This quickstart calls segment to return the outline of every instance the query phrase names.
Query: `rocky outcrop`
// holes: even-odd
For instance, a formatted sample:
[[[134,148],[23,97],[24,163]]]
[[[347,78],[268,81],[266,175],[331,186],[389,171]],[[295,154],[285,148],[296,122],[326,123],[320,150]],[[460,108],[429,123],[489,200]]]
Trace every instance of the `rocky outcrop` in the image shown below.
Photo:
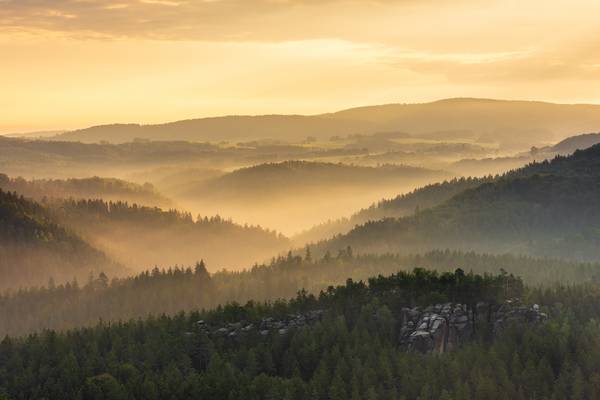
[[[270,317],[263,318],[259,321],[240,321],[223,325],[217,326],[210,324],[203,320],[196,321],[196,326],[199,331],[214,337],[222,337],[235,338],[243,335],[254,334],[258,333],[264,337],[272,333],[276,333],[280,335],[284,335],[293,330],[308,325],[314,324],[322,318],[324,310],[312,310],[305,313],[291,314],[281,319]]]
[[[513,324],[533,324],[546,320],[546,315],[541,312],[539,305],[525,306],[516,301],[509,301],[501,305],[485,303],[479,303],[474,307],[469,308],[465,304],[451,303],[437,304],[426,307],[402,308],[400,312],[399,345],[408,351],[414,351],[422,353],[445,353],[455,349],[472,338],[477,329],[485,329],[495,336],[501,334],[504,329]],[[290,314],[283,318],[267,317],[253,321],[240,321],[222,324],[215,324],[200,320],[196,322],[196,332],[185,332],[189,337],[202,332],[212,338],[236,339],[249,335],[258,335],[262,336],[277,335],[283,336],[299,328],[312,325],[321,320],[326,311],[320,309],[296,314]]]
[[[535,304],[530,307],[513,303],[505,303],[496,310],[493,315],[493,331],[495,335],[500,334],[505,328],[514,324],[532,324],[540,322],[546,319],[547,315],[541,311],[539,305]]]
[[[539,322],[545,319],[546,315],[540,311],[540,307],[536,304],[530,307],[521,305],[516,301],[510,301],[500,305],[478,303],[474,310],[463,304],[448,303],[432,305],[425,308],[402,308],[401,314],[400,345],[411,351],[415,351],[423,353],[442,353],[453,350],[472,337],[476,329],[487,325],[492,328],[492,335],[498,335],[508,326],[514,324],[531,324]]]
[[[425,353],[432,352],[442,353],[452,349],[471,336],[473,331],[472,312],[468,311],[466,305],[448,303],[430,306],[424,309],[417,307],[410,309],[405,307],[401,311],[401,316],[400,343],[409,349]]]

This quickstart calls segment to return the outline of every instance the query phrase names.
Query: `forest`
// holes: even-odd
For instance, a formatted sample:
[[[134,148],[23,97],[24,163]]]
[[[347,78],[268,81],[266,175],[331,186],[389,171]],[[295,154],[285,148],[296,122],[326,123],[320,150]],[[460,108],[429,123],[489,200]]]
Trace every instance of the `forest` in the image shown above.
[[[166,267],[177,265],[191,265],[203,257],[215,269],[227,268],[235,270],[242,266],[265,260],[271,256],[289,248],[289,240],[279,233],[253,225],[239,224],[219,216],[192,216],[190,212],[182,212],[175,209],[164,210],[156,207],[147,207],[120,201],[88,200],[69,200],[43,202],[55,220],[77,232],[96,248],[100,249],[125,266],[135,271],[145,270],[153,266]],[[228,252],[231,242],[236,243],[237,248],[235,252]]]
[[[463,1],[347,0],[0,0],[0,400],[600,400],[600,49],[599,0]]]
[[[70,151],[54,142],[17,142],[40,149],[54,147],[73,161],[80,149],[105,152],[99,165],[119,154],[130,170],[119,178],[85,177],[28,177],[0,175],[0,273],[0,399],[323,399],[595,399],[600,391],[599,355],[600,271],[597,194],[600,145],[557,157],[552,150],[536,151],[549,157],[500,174],[453,177],[453,173],[403,165],[359,165],[325,161],[290,160],[247,165],[240,162],[240,154],[284,149],[283,144],[247,143],[235,146],[170,144],[160,151],[209,151],[224,164],[142,164],[157,149],[151,141],[126,144],[74,144]],[[395,133],[351,137],[356,143],[386,146],[389,140],[415,140]],[[331,203],[332,211],[307,206],[316,198]],[[289,237],[270,227],[276,221],[290,232],[307,229]],[[343,201],[349,194],[357,208]]]
[[[416,399],[600,399],[599,334],[600,275],[598,186],[600,149],[593,134],[573,136],[557,143],[516,151],[517,142],[490,143],[466,131],[420,132],[387,131],[309,136],[292,140],[255,138],[233,142],[160,142],[141,137],[129,142],[68,142],[72,135],[133,131],[160,133],[161,127],[107,126],[46,139],[0,138],[0,242],[0,399],[316,399],[331,400]],[[194,122],[177,125],[183,135]],[[357,115],[384,110],[355,110]]]
[[[380,275],[388,275],[402,271],[409,271],[416,267],[443,272],[450,272],[458,268],[478,274],[498,274],[504,271],[520,276],[526,284],[535,287],[551,288],[561,284],[577,285],[600,282],[600,263],[582,263],[509,255],[484,255],[444,250],[414,256],[384,255],[353,255],[351,249],[345,249],[334,256],[328,255],[318,259],[312,256],[309,250],[301,256],[287,255],[240,272],[224,271],[209,273],[203,260],[194,266],[151,270],[126,278],[112,277],[104,273],[93,275],[82,281],[75,280],[62,284],[52,283],[38,287],[9,291],[0,296],[0,335],[23,335],[49,328],[59,331],[82,326],[92,326],[100,321],[117,321],[163,315],[175,315],[179,312],[214,308],[221,304],[233,302],[244,304],[249,301],[273,301],[290,298],[300,291],[316,294],[332,285],[342,284],[349,278],[357,281]]]
[[[132,320],[57,333],[46,331],[19,339],[5,338],[0,344],[0,386],[8,398],[115,399],[205,398],[300,399],[520,399],[543,398],[596,399],[599,393],[600,373],[596,360],[600,350],[598,340],[599,290],[590,284],[539,289],[524,286],[518,278],[508,274],[489,275],[465,274],[461,269],[443,274],[416,268],[413,272],[406,272],[328,287],[316,296],[301,292],[289,301],[232,303],[211,311],[180,313],[172,317],[160,316],[142,320]],[[475,330],[471,339],[458,349],[436,356],[407,351],[398,342],[402,308],[448,301],[466,304],[470,310],[478,303],[500,304],[515,296],[541,304],[550,319],[536,324],[511,324],[500,332],[491,333],[484,323]],[[221,336],[200,327],[239,323],[252,324],[292,315],[308,314],[317,310],[321,316],[315,322],[285,331],[268,331],[264,334],[249,330],[242,336]]]
[[[350,231],[355,226],[385,218],[396,218],[410,215],[421,209],[427,209],[442,203],[465,190],[477,187],[484,183],[493,181],[497,177],[488,176],[484,177],[462,177],[426,185],[409,192],[390,199],[383,199],[353,214],[349,217],[320,224],[293,237],[294,241],[300,243],[314,242]]]
[[[449,248],[501,253],[508,252],[546,257],[559,257],[590,261],[598,260],[598,230],[600,211],[596,199],[599,195],[597,186],[600,145],[595,145],[587,149],[579,150],[569,156],[558,156],[550,161],[536,162],[459,193],[438,205],[401,218],[386,218],[367,222],[354,228],[348,233],[319,243],[320,251],[351,246],[360,252],[420,252],[435,248]]]
[[[54,221],[46,208],[15,193],[5,192],[0,188],[0,271],[3,278],[0,282],[0,290],[44,284],[51,278],[61,282],[75,278],[83,279],[92,272],[118,273],[122,268],[102,252],[91,246],[79,236]]]
[[[49,179],[27,180],[21,177],[12,178],[4,174],[0,174],[0,188],[7,192],[15,192],[32,199],[39,201],[50,198],[59,198],[90,199],[101,198],[107,201],[125,201],[141,205],[156,206],[164,208],[173,207],[173,202],[160,194],[152,184],[146,183],[142,185],[113,178],[90,177],[92,178]]]

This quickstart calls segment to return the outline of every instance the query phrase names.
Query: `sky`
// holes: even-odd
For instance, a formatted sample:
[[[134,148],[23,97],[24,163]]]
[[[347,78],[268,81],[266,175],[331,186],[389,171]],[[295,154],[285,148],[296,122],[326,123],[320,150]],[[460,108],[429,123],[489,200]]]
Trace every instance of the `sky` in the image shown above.
[[[217,115],[290,113],[313,114],[372,104],[423,102],[452,97],[476,97],[539,100],[567,103],[600,103],[600,2],[596,0],[488,0],[120,0],[0,0],[0,133],[79,128],[98,124],[122,122],[154,123]]]

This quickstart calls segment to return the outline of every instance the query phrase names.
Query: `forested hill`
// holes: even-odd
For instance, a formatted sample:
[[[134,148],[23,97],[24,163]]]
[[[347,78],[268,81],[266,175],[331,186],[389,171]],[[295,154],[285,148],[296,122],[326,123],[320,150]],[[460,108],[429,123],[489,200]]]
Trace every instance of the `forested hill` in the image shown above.
[[[348,232],[357,225],[386,218],[396,218],[411,215],[419,210],[433,207],[438,205],[467,189],[474,188],[484,183],[493,181],[496,177],[491,177],[479,178],[458,178],[428,185],[390,199],[385,199],[357,212],[350,217],[324,223],[316,226],[295,236],[293,241],[300,245],[304,243],[315,242]]]
[[[418,269],[412,272],[370,278],[368,283],[349,280],[343,285],[328,288],[316,296],[302,292],[291,300],[272,303],[228,304],[214,311],[194,312],[107,324],[60,333],[49,330],[22,338],[5,337],[0,343],[0,396],[9,399],[93,399],[172,400],[275,399],[304,400],[438,399],[442,400],[491,399],[596,399],[599,389],[600,328],[598,323],[600,292],[594,285],[553,287],[539,290],[523,287],[518,278],[505,274],[482,276],[458,271],[443,274]],[[424,354],[406,347],[402,342],[408,322],[422,329],[447,328],[434,305],[439,302],[457,302],[445,306],[466,311],[447,330],[456,345],[437,354]],[[495,310],[512,308],[526,315],[540,308],[548,318],[539,322],[517,319],[513,313],[503,320],[486,318]],[[527,300],[526,307],[511,306],[514,295]],[[472,331],[456,336],[457,326],[472,326]],[[424,309],[425,315],[415,325],[410,317]],[[429,339],[429,332],[420,330],[423,342]]]
[[[406,194],[383,200],[357,212],[350,217],[324,223],[316,226],[294,237],[295,242],[299,244],[326,239],[338,234],[343,234],[349,231],[357,225],[386,218],[397,218],[411,215],[417,211],[437,206],[468,189],[473,189],[485,183],[490,183],[505,178],[524,177],[539,174],[548,174],[577,177],[589,177],[600,176],[599,159],[592,150],[585,152],[578,151],[570,156],[557,156],[553,159],[530,164],[502,175],[480,177],[457,178],[439,183],[430,184]],[[553,151],[560,154],[564,152],[572,153],[577,151],[577,146],[585,148],[590,147],[599,140],[600,134],[585,135],[575,136],[556,145]]]
[[[235,220],[266,226],[289,235],[305,230],[328,219],[339,218],[364,205],[391,195],[410,190],[428,183],[450,178],[452,174],[443,171],[400,165],[380,165],[376,167],[337,163],[293,160],[275,163],[263,163],[251,167],[241,168],[217,177],[188,185],[180,194],[181,201],[186,208],[209,214],[221,213],[230,216]]]
[[[47,329],[63,330],[94,325],[100,321],[108,322],[146,317],[150,315],[174,315],[180,312],[201,309],[213,309],[230,302],[269,301],[292,297],[302,290],[315,294],[332,285],[342,284],[348,279],[365,280],[372,276],[385,275],[421,268],[443,272],[453,272],[457,267],[479,274],[497,274],[503,271],[519,275],[525,283],[534,286],[552,287],[558,284],[600,283],[600,263],[593,264],[508,255],[484,255],[460,252],[436,251],[414,256],[382,255],[354,255],[347,249],[335,255],[326,255],[321,258],[312,257],[309,251],[303,258],[290,254],[240,272],[223,270],[209,275],[202,261],[194,267],[161,269],[156,268],[130,277],[118,279],[104,275],[52,287],[30,288],[0,295],[0,335],[20,336]]]
[[[0,290],[22,286],[46,284],[51,277],[58,282],[72,279],[76,277],[82,279],[92,271],[119,272],[119,266],[112,262],[102,253],[91,246],[79,237],[55,222],[43,207],[14,193],[7,192],[0,190],[0,276]]]
[[[368,167],[335,163],[300,161],[287,161],[279,163],[267,163],[239,169],[189,189],[188,195],[195,194],[210,198],[227,199],[237,199],[240,203],[252,198],[268,198],[284,196],[296,196],[300,193],[319,191],[329,192],[347,188],[362,188],[401,183],[408,184],[449,177],[447,172],[400,165],[385,165],[377,167]]]
[[[214,268],[240,269],[255,262],[260,262],[288,249],[290,245],[288,239],[273,231],[266,230],[258,226],[240,225],[217,216],[193,218],[190,213],[173,210],[166,211],[158,208],[140,206],[123,202],[107,202],[103,200],[64,200],[47,204],[55,218],[78,233],[92,244],[123,264],[138,271],[157,266],[167,267],[177,265],[190,265],[201,259],[206,260]]]
[[[430,248],[449,248],[471,249],[489,252],[503,252],[507,251],[539,255],[594,260],[600,259],[600,206],[597,200],[600,196],[599,176],[600,172],[600,144],[587,149],[578,151],[569,157],[558,157],[551,161],[535,163],[472,189],[468,189],[440,205],[400,219],[389,218],[359,226],[348,233],[321,244],[321,250],[336,250],[350,245],[358,251],[389,251],[412,252]]]
[[[577,135],[565,139],[555,145],[543,150],[552,152],[563,155],[567,154],[571,154],[577,150],[585,149],[594,145],[600,143],[600,133],[589,133],[587,134]]]
[[[346,357],[355,357],[354,361],[347,364],[344,375],[357,374],[365,379],[362,390],[367,394],[371,385],[377,385],[376,373],[359,373],[358,364],[371,366],[370,355],[382,353],[408,362],[413,357],[400,347],[397,339],[400,329],[402,306],[427,305],[429,301],[456,300],[472,306],[478,300],[501,302],[509,284],[518,293],[523,290],[517,278],[506,276],[478,276],[461,272],[440,274],[419,269],[414,272],[370,279],[368,283],[348,281],[345,285],[323,291],[318,297],[304,293],[291,300],[271,304],[249,303],[245,306],[231,304],[212,312],[199,312],[98,326],[60,334],[50,331],[20,339],[5,338],[0,345],[0,359],[4,368],[0,368],[0,394],[5,394],[11,399],[166,399],[306,399],[311,392],[320,393],[316,399],[343,400],[350,386],[343,380],[335,384],[341,396],[329,396],[332,376],[337,364]],[[318,317],[293,329],[257,331],[272,321],[311,313]],[[205,330],[206,326],[232,326],[245,327],[245,333],[233,336]],[[390,375],[382,394],[400,389]],[[293,396],[281,396],[286,386],[291,386]],[[394,363],[387,359],[389,374]]]
[[[0,188],[6,191],[16,192],[30,198],[39,201],[45,198],[101,198],[105,200],[122,201],[166,208],[173,206],[172,202],[157,192],[153,185],[148,183],[141,185],[114,178],[92,177],[86,178],[54,179],[43,179],[27,180],[21,177],[12,178],[0,172]]]
[[[600,143],[585,149],[576,151],[572,154],[567,156],[560,155],[551,160],[547,160],[540,162],[530,164],[520,169],[518,169],[507,174],[508,177],[517,176],[529,176],[535,174],[554,175],[566,177],[592,179],[600,177]]]

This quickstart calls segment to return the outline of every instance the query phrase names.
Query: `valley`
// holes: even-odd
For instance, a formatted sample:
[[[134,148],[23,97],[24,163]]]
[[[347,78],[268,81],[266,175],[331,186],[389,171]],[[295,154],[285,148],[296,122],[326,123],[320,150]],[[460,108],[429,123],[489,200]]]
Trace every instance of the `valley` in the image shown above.
[[[46,397],[108,396],[103,398],[162,398],[168,394],[187,399],[190,393],[216,399],[227,393],[264,398],[288,393],[293,399],[315,398],[397,398],[399,393],[421,399],[428,383],[393,379],[380,384],[352,377],[367,373],[358,364],[370,365],[375,374],[408,374],[405,364],[420,360],[424,373],[430,373],[442,363],[475,355],[481,364],[500,351],[531,351],[526,343],[564,340],[564,334],[549,329],[556,323],[584,325],[591,336],[600,276],[598,186],[600,166],[600,136],[594,133],[562,137],[558,131],[523,144],[506,136],[495,142],[481,140],[490,131],[431,131],[350,133],[338,115],[301,119],[314,127],[339,126],[324,135],[301,139],[294,131],[285,139],[262,138],[251,129],[273,132],[263,127],[275,121],[285,127],[285,118],[256,119],[244,142],[194,141],[187,129],[192,122],[173,125],[179,141],[157,141],[170,124],[158,127],[106,126],[40,138],[0,137],[0,274],[0,336],[0,362],[15,366],[9,371],[0,367],[0,398],[26,392],[25,398]],[[469,378],[463,386],[441,377],[439,396],[478,393],[484,384],[503,385],[498,376],[491,374]],[[11,376],[38,376],[46,365],[37,348],[53,348],[55,339],[63,344],[53,353],[59,363],[52,373],[71,377],[71,383],[28,378],[13,382]],[[354,111],[370,129],[396,128],[384,107]],[[547,394],[563,390],[553,379],[570,379],[572,371],[558,367],[559,378],[543,378]],[[528,383],[520,383],[504,393],[543,393]],[[494,367],[513,372],[515,360],[505,357]],[[108,142],[131,131],[147,137]],[[553,349],[557,361],[574,357],[563,349]],[[526,355],[521,364],[545,362]],[[378,364],[361,352],[367,349],[378,357]],[[229,379],[233,386],[217,386],[218,379]],[[225,132],[221,120],[209,124]],[[78,346],[82,339],[96,349]]]

